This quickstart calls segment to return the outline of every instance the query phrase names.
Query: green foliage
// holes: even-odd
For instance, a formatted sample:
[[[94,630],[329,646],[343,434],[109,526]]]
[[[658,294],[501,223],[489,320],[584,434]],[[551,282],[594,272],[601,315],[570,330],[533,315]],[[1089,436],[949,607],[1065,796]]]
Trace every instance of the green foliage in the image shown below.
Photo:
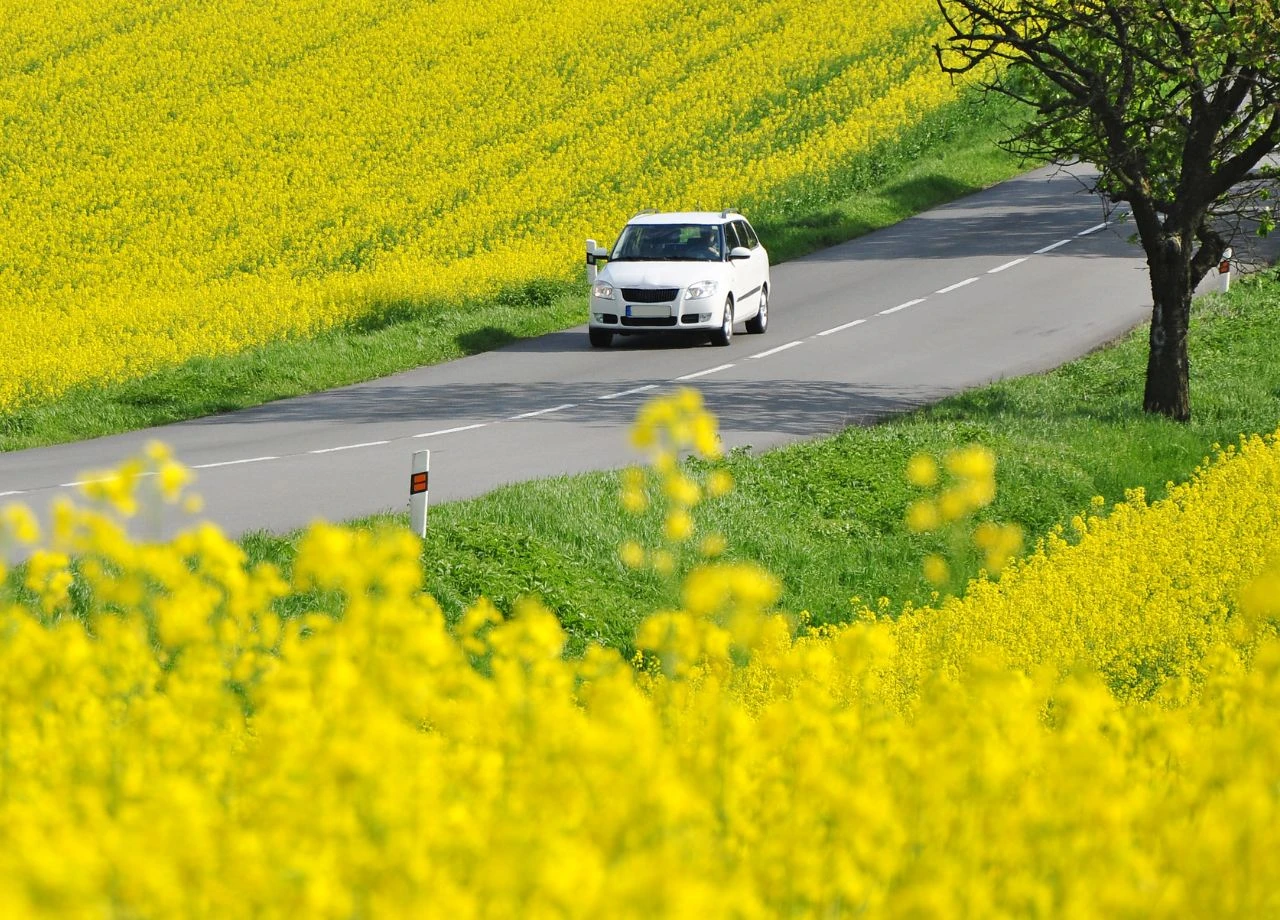
[[[1167,215],[1178,204],[1196,227],[1196,211],[1226,194],[1232,182],[1220,187],[1216,179],[1238,179],[1280,139],[1280,116],[1274,103],[1280,88],[1280,18],[1275,0],[1240,3],[1232,0],[1088,0],[1082,3],[1038,0],[1009,4],[1000,0],[944,0],[943,8],[951,18],[953,33],[938,51],[943,69],[968,71],[977,67],[995,86],[1031,104],[1037,112],[1017,138],[1021,151],[1055,160],[1077,159],[1098,165],[1102,172],[1100,189],[1117,199],[1144,198]],[[1233,157],[1250,159],[1240,171],[1230,168]]]
[[[1280,273],[1236,283],[1231,294],[1204,297],[1192,318],[1191,345],[1197,368],[1196,395],[1202,409],[1188,426],[1137,410],[1146,329],[1050,373],[1005,381],[880,424],[754,456],[742,449],[727,458],[737,488],[699,512],[705,528],[727,536],[729,560],[757,562],[782,578],[784,608],[811,611],[817,621],[852,614],[851,596],[927,602],[933,589],[920,575],[921,558],[945,549],[943,535],[907,533],[902,515],[917,492],[903,478],[908,460],[917,453],[942,454],[953,446],[976,441],[997,455],[997,499],[980,518],[1024,525],[1029,543],[1088,506],[1095,495],[1119,502],[1128,488],[1141,485],[1152,499],[1163,495],[1166,483],[1185,479],[1215,443],[1232,443],[1240,432],[1273,431],[1280,418],[1280,362],[1274,361],[1274,343],[1280,339]],[[626,570],[617,559],[617,546],[637,536],[635,519],[619,513],[617,474],[592,474],[505,487],[477,500],[435,506],[424,556],[429,588],[454,618],[481,593],[488,593],[505,612],[524,593],[543,596],[566,623],[575,650],[594,637],[629,651],[629,638],[642,616],[671,601],[670,585],[651,573]],[[253,557],[288,564],[295,538],[261,534],[246,541]],[[975,560],[958,576],[973,576]]]

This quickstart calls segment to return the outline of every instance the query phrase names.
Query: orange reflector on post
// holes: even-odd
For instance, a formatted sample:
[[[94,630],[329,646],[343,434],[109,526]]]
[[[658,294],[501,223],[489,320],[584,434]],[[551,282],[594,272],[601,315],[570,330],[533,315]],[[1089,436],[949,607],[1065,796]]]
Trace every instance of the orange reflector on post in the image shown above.
[[[1231,269],[1231,265],[1230,260],[1224,259],[1219,263],[1218,270],[1220,274],[1228,274]]]
[[[410,486],[410,526],[419,537],[426,537],[428,494],[428,473],[430,466],[430,450],[414,451],[412,456]]]

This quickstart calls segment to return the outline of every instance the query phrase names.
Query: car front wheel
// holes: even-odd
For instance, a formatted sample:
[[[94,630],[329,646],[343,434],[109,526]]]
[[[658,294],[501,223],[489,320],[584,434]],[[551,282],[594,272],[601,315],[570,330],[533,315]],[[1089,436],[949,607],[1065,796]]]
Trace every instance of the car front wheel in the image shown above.
[[[745,328],[748,333],[755,334],[762,334],[766,331],[768,324],[768,289],[766,285],[761,291],[758,313],[745,323]]]
[[[590,345],[595,348],[605,348],[610,346],[613,337],[613,333],[604,329],[589,328],[589,337]]]
[[[722,321],[720,329],[712,333],[710,337],[712,344],[718,346],[728,346],[731,342],[733,334],[733,303],[730,299],[725,302]]]

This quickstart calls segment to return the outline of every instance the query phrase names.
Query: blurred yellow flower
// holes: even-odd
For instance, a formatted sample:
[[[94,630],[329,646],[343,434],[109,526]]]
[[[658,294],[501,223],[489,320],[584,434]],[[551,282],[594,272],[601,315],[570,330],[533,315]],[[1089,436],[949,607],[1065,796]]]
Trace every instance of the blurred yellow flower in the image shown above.
[[[665,538],[673,542],[682,542],[690,537],[693,531],[693,521],[688,512],[681,510],[674,510],[667,514],[664,530]]]
[[[667,496],[675,503],[680,506],[689,507],[698,503],[701,498],[701,491],[698,485],[686,476],[678,474],[668,477],[664,486]]]
[[[946,561],[943,557],[935,554],[930,554],[923,560],[923,575],[931,583],[939,586],[945,584],[950,578],[950,571]]]
[[[699,547],[700,554],[706,557],[713,558],[719,556],[724,553],[727,547],[727,542],[725,537],[720,534],[710,534],[703,539]]]
[[[989,449],[977,444],[973,444],[948,453],[945,459],[946,468],[952,474],[965,479],[976,480],[990,479],[995,473],[995,456]]]
[[[912,485],[923,488],[930,488],[938,483],[938,465],[932,456],[925,454],[915,454],[908,463],[906,475],[908,480]]]
[[[631,568],[639,568],[644,565],[645,559],[645,553],[642,547],[637,543],[633,541],[626,541],[621,546],[619,550],[619,556],[622,562],[627,566]]]
[[[621,494],[621,502],[625,510],[633,514],[638,514],[643,512],[648,506],[648,499],[645,493],[641,491],[632,489],[625,489]]]
[[[915,533],[926,532],[937,528],[940,524],[942,519],[937,504],[930,500],[919,500],[912,503],[908,508],[906,519],[906,523],[909,530]]]
[[[37,517],[24,505],[15,504],[6,506],[0,512],[0,522],[12,535],[15,540],[22,544],[32,544],[39,540],[41,533]]]
[[[404,529],[364,531],[316,523],[300,539],[290,572],[257,564],[212,525],[195,524],[167,543],[131,542],[110,503],[56,506],[51,539],[75,553],[39,544],[0,589],[0,831],[11,841],[0,876],[3,916],[621,916],[829,916],[856,904],[869,916],[1020,915],[1269,916],[1274,912],[1280,827],[1273,808],[1280,771],[1280,641],[1274,620],[1280,538],[1280,440],[1248,437],[1151,505],[1139,491],[1069,539],[1053,532],[997,582],[979,577],[961,597],[895,611],[889,598],[849,611],[778,612],[781,580],[754,564],[697,562],[681,581],[677,602],[638,623],[632,656],[593,643],[580,655],[565,655],[568,634],[553,612],[532,598],[512,599],[508,616],[482,597],[451,623],[428,593],[419,540]],[[979,550],[1008,552],[1017,528],[985,521],[973,530]],[[655,570],[672,572],[678,560],[665,547],[652,553]],[[143,480],[170,459],[155,454],[139,468]],[[641,566],[648,553],[635,542],[619,550]],[[6,536],[25,514],[2,510]],[[141,490],[139,502],[163,502],[159,490]]]
[[[708,494],[713,497],[719,497],[726,494],[732,490],[734,485],[734,481],[732,476],[727,470],[714,470],[708,478],[707,485]]]
[[[1280,618],[1280,562],[1274,562],[1269,568],[1250,581],[1242,588],[1240,596],[1240,605],[1243,612],[1251,618]]]

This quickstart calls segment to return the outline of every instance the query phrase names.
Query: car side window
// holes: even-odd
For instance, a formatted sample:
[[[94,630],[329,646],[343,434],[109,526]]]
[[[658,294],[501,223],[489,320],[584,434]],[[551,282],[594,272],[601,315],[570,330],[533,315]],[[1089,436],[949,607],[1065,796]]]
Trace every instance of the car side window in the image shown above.
[[[744,221],[737,221],[739,237],[743,240],[743,244],[753,250],[759,246],[759,242],[758,238],[749,224]]]
[[[741,241],[737,231],[737,221],[724,224],[725,241],[726,249],[730,251],[736,247],[744,245]]]

